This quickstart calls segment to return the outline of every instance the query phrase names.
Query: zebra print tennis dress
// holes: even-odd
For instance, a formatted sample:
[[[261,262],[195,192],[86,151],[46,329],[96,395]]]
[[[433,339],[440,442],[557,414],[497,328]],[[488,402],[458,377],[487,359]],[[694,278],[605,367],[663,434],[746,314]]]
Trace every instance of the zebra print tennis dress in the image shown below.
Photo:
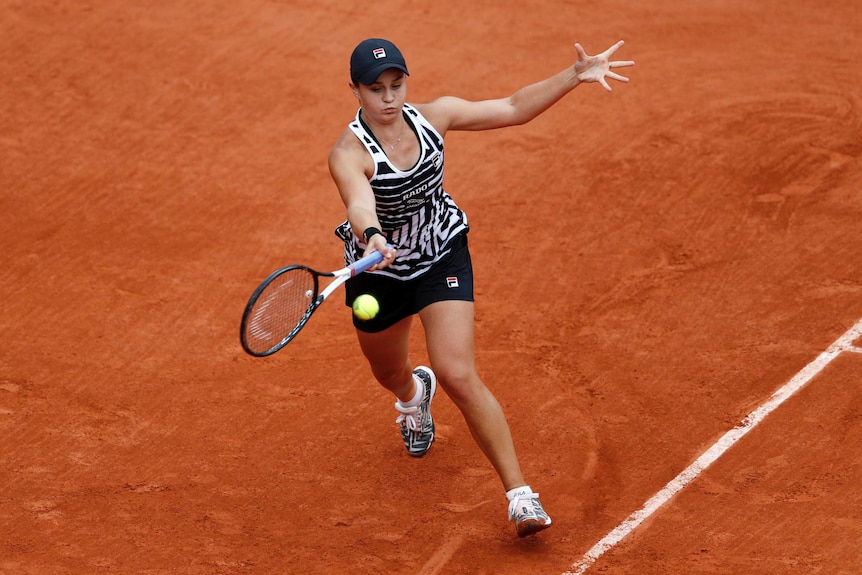
[[[412,168],[403,171],[393,165],[361,117],[361,109],[348,127],[363,144],[374,161],[375,169],[370,183],[375,196],[377,213],[383,233],[397,250],[396,261],[385,269],[373,273],[403,280],[413,279],[421,275],[450,251],[449,241],[469,229],[466,215],[443,188],[443,138],[423,116],[412,106],[404,104],[403,115],[409,126],[418,137],[420,148],[419,160]],[[355,262],[364,252],[366,244],[354,234],[347,220],[336,228],[335,233],[345,244],[345,265]]]

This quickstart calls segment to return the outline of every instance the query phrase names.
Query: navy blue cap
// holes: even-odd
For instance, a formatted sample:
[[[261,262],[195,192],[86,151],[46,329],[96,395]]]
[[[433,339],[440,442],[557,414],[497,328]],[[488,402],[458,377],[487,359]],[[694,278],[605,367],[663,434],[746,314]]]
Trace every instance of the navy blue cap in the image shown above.
[[[355,48],[351,56],[350,65],[350,74],[353,84],[372,85],[383,71],[392,68],[396,68],[409,75],[405,60],[399,49],[390,41],[378,38],[371,38],[363,41]]]

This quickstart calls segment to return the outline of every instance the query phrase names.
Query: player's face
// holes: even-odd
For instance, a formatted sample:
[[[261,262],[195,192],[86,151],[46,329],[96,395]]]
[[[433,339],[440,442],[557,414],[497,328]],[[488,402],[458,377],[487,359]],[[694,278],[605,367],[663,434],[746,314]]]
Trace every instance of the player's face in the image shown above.
[[[364,85],[354,86],[353,87],[358,96],[360,105],[365,113],[371,115],[377,122],[386,123],[396,120],[400,116],[402,107],[405,102],[407,89],[406,84],[406,75],[400,70],[394,68],[386,70],[380,74],[375,83],[368,86]]]

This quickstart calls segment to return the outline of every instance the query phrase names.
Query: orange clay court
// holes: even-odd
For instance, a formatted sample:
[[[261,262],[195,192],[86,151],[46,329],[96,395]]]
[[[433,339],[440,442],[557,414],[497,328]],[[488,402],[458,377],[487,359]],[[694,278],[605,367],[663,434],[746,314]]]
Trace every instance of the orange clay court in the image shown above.
[[[857,1],[752,0],[560,2],[260,0],[0,0],[0,329],[0,575],[542,574],[855,575],[862,572],[862,168],[862,31]],[[592,55],[623,39],[617,58],[637,61],[611,93],[585,84],[529,125],[486,133],[450,133],[445,186],[468,214],[477,288],[477,352],[480,372],[506,411],[525,474],[554,520],[552,529],[520,541],[507,519],[502,486],[444,393],[433,403],[438,442],[424,459],[409,458],[399,437],[391,398],[375,383],[357,345],[348,310],[336,295],[289,346],[266,360],[245,355],[239,344],[239,320],[250,292],[272,269],[295,262],[328,271],[342,266],[341,243],[332,233],[345,214],[325,164],[329,148],[356,111],[348,86],[348,57],[356,43],[370,35],[391,38],[410,64],[409,100],[422,102],[447,94],[473,99],[501,97],[572,64],[577,40]],[[413,361],[427,362],[417,323]]]

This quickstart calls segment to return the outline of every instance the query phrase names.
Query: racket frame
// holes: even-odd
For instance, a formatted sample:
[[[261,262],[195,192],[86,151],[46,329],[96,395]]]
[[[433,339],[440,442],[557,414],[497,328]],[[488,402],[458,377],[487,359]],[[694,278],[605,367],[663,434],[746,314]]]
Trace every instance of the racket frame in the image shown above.
[[[383,260],[383,253],[375,251],[343,268],[330,272],[321,272],[302,265],[292,265],[281,268],[271,273],[255,290],[251,296],[244,310],[240,327],[240,338],[243,349],[249,354],[256,357],[265,357],[273,354],[281,349],[295,338],[308,321],[314,312],[329,296],[349,279],[366,271]],[[263,351],[257,351],[250,347],[247,336],[247,328],[252,316],[252,311],[259,297],[272,282],[285,273],[298,269],[307,270],[313,277],[313,291],[308,308],[295,327],[286,334],[278,343]],[[321,277],[334,277],[335,279],[331,282],[319,293]]]

